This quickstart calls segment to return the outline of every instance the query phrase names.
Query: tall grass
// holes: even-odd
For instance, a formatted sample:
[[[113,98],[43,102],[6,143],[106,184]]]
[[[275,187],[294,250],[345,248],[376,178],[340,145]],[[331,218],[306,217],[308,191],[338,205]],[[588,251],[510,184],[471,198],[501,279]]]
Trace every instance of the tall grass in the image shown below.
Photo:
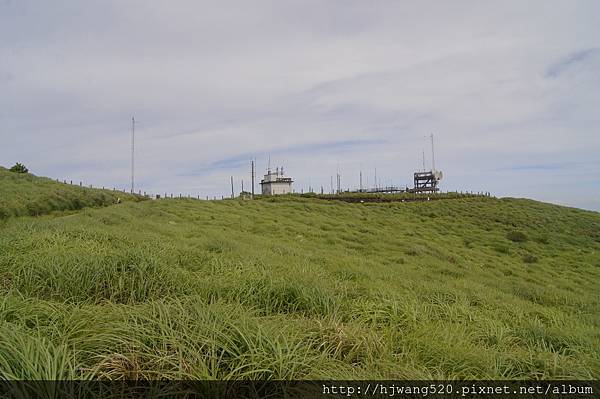
[[[545,378],[596,378],[600,377],[600,214],[523,200],[483,198],[464,198],[422,203],[352,204],[295,197],[253,201],[208,201],[176,200],[133,202],[71,214],[8,218],[0,229],[0,365],[0,378],[65,379],[254,379],[479,378],[502,379]],[[511,240],[511,231],[522,232],[528,240]],[[529,255],[537,257],[533,264],[523,260]]]

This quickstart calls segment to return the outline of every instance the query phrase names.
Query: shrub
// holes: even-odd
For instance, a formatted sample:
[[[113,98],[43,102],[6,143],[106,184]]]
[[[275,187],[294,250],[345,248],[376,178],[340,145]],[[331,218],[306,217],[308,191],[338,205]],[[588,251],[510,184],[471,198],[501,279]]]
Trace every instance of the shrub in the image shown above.
[[[509,247],[505,245],[501,244],[495,244],[493,247],[494,250],[499,253],[505,254],[509,254],[510,252]]]
[[[28,173],[28,169],[22,164],[17,162],[14,166],[10,168],[11,173],[12,172],[19,173]]]
[[[509,231],[506,236],[508,240],[515,242],[523,242],[527,241],[527,237],[523,232],[517,231]]]
[[[531,254],[527,254],[523,256],[523,261],[526,263],[536,263],[538,262],[538,258],[535,256]]]

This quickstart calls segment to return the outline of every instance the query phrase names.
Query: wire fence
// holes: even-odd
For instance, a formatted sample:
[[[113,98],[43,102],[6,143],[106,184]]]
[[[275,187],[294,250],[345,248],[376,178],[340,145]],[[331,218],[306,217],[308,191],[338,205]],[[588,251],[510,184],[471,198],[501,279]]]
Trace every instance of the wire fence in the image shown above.
[[[149,199],[184,199],[209,200],[222,200],[230,198],[223,195],[219,196],[206,196],[176,193],[162,192],[160,193],[150,192],[139,190],[137,192],[133,192],[130,190],[117,188],[116,186],[111,187],[103,186],[95,186],[92,184],[85,184],[81,181],[65,180],[55,179],[56,182],[71,185],[78,186],[83,188],[107,190],[120,193],[142,197]]]
[[[369,199],[389,197],[391,199],[394,197],[402,197],[408,200],[419,197],[428,198],[425,200],[436,199],[443,199],[473,197],[491,197],[492,193],[485,191],[440,191],[429,193],[387,192],[385,191],[374,192],[366,191],[360,192],[350,190],[330,193],[318,192],[311,190],[306,190],[301,189],[300,191],[293,190],[292,195],[307,196],[325,199],[364,199],[368,197]],[[115,187],[97,186],[85,184],[81,181],[65,180],[54,179],[59,183],[74,185],[84,188],[108,190],[121,193],[128,195],[132,195],[154,200],[167,199],[190,199],[212,201],[231,199],[237,198],[246,199],[251,199],[261,195],[254,195],[243,191],[239,196],[227,196],[223,195],[217,196],[207,196],[167,192],[167,191],[158,193],[139,190],[136,193],[126,189],[122,189]]]

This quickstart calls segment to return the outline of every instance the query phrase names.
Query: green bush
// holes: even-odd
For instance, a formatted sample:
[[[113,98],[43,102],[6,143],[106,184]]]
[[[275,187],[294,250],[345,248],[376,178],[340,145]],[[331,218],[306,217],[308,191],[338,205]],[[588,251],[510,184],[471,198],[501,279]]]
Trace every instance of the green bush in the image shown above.
[[[536,263],[538,262],[538,258],[537,257],[533,255],[528,253],[529,254],[524,255],[523,257],[523,261],[526,263]]]
[[[28,173],[28,169],[22,164],[17,162],[14,166],[9,169],[11,172],[20,173]]]
[[[507,245],[501,244],[495,244],[493,247],[494,250],[499,253],[508,254],[510,253],[509,247]]]
[[[514,230],[507,233],[506,238],[511,241],[516,242],[526,242],[528,238],[527,237],[524,232]]]

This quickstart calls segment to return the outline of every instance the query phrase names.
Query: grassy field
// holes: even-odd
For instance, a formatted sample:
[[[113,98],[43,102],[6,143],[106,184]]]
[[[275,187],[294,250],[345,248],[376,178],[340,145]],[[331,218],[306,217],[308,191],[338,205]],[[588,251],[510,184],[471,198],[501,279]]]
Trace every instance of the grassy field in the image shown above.
[[[87,207],[93,207],[104,206],[116,203],[118,197],[123,201],[139,201],[142,197],[109,190],[101,190],[60,183],[50,179],[27,174],[13,173],[0,166],[0,219],[15,216],[37,216],[53,212],[77,210]]]
[[[255,200],[200,201],[174,199],[125,203],[64,214],[12,217],[0,219],[0,365],[0,379],[157,379],[314,379],[321,378],[344,379],[451,379],[600,378],[600,214],[526,200],[479,197],[412,203],[356,204],[307,198],[290,197]]]

